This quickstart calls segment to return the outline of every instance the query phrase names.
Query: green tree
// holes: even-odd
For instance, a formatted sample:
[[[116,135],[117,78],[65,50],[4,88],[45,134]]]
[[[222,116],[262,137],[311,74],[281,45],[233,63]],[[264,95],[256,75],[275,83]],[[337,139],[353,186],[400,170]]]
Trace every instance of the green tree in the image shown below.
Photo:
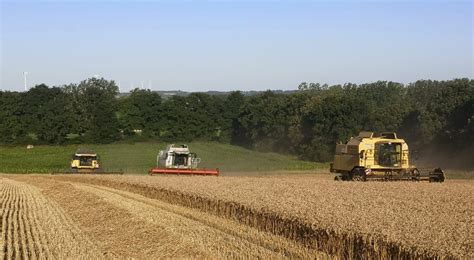
[[[239,122],[238,123],[240,113],[242,108],[245,103],[245,96],[239,91],[232,91],[226,98],[223,105],[223,115],[222,136],[221,141],[225,141],[230,142],[236,144],[240,143],[243,137],[240,135]]]
[[[73,125],[76,133],[83,135],[88,142],[99,143],[108,143],[120,139],[119,124],[116,113],[118,109],[117,99],[118,89],[114,81],[108,81],[104,79],[91,78],[76,84],[72,84],[65,87],[66,92],[70,95],[71,99],[70,106],[75,116]]]
[[[332,159],[335,144],[339,142],[344,142],[352,136],[354,136],[360,131],[364,129],[364,124],[366,123],[368,114],[368,105],[360,100],[353,94],[354,85],[346,85],[344,92],[332,92],[327,95],[314,95],[305,103],[299,128],[301,132],[302,137],[297,149],[299,156],[304,159],[308,159],[318,161],[328,161]]]
[[[474,98],[474,81],[467,79],[456,79],[449,81],[418,81],[408,86],[407,91],[407,103],[410,105],[411,109],[400,128],[402,132],[407,133],[407,138],[413,145],[417,149],[436,142],[445,142],[449,140],[455,141],[457,135],[450,136],[458,131],[453,128],[461,127],[459,122],[467,122],[470,116],[468,103]],[[458,120],[457,124],[452,120]]]
[[[33,131],[40,142],[51,144],[56,144],[65,143],[67,134],[71,131],[71,124],[72,114],[68,106],[69,101],[68,97],[61,88],[54,87],[50,88],[43,84],[31,88],[26,94],[25,100],[28,124],[32,127],[28,128]]]
[[[365,129],[369,129],[376,132],[396,131],[400,126],[404,118],[409,112],[410,107],[406,101],[406,90],[402,84],[393,82],[378,81],[378,82],[367,84],[363,84],[352,90],[356,93],[348,93],[348,95],[354,96],[361,102],[365,103],[367,107],[368,116],[366,124],[364,126]]]
[[[276,94],[271,91],[267,91],[259,95],[249,98],[242,108],[239,118],[239,131],[242,131],[242,144],[248,146],[265,151],[273,151],[288,152],[288,133],[290,126],[291,105],[289,103],[289,96],[282,94]]]
[[[6,144],[14,144],[25,143],[27,140],[28,130],[28,126],[26,118],[26,114],[24,100],[24,94],[16,92],[4,92],[0,91],[0,142]]]
[[[189,114],[186,111],[185,107],[187,104],[186,98],[181,96],[174,96],[167,100],[163,104],[162,117],[162,123],[160,137],[166,140],[191,140],[193,139],[189,131],[187,124],[187,119],[189,118]]]
[[[157,137],[160,135],[162,110],[161,104],[162,104],[161,96],[157,93],[149,90],[135,89],[130,92],[129,97],[125,97],[120,100],[120,107],[119,111],[121,127],[126,134],[130,135],[134,133],[133,130],[138,129],[143,131],[142,134],[149,137]]]

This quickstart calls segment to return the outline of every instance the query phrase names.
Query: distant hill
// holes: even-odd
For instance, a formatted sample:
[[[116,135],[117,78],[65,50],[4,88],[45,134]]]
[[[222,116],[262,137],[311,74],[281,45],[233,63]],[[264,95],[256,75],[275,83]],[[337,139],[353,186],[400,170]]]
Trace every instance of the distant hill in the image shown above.
[[[152,91],[159,94],[165,99],[166,99],[173,96],[187,96],[191,94],[192,93],[202,93],[215,96],[224,96],[228,95],[233,91],[208,91],[204,92],[200,91],[194,92],[189,92],[177,90],[171,90],[167,91]],[[257,95],[266,91],[241,91],[242,94],[246,96],[250,96]],[[296,90],[269,90],[275,93],[290,94],[296,92]],[[120,97],[125,97],[131,94],[129,93],[131,92],[123,92],[118,95]]]

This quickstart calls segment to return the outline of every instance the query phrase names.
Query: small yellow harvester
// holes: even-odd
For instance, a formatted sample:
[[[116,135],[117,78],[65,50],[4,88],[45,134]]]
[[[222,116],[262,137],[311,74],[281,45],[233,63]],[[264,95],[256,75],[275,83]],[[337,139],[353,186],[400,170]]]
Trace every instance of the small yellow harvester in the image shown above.
[[[94,152],[90,150],[87,150],[82,148],[82,149],[77,150],[75,154],[72,157],[71,161],[71,165],[70,167],[72,172],[90,172],[99,171],[100,169],[99,160],[98,155]]]
[[[390,132],[376,135],[372,132],[360,132],[359,136],[352,138],[345,144],[337,144],[334,160],[330,167],[330,171],[337,174],[334,180],[355,181],[380,180],[384,181],[397,180],[406,180],[417,181],[426,180],[432,182],[442,182],[446,179],[444,173],[441,168],[431,169],[420,169],[410,164],[408,144],[402,139],[398,138],[396,133]]]
[[[70,164],[70,171],[56,171],[52,174],[77,174],[75,173],[84,174],[123,174],[123,171],[106,171],[101,167],[98,154],[88,149],[80,148],[72,156]]]

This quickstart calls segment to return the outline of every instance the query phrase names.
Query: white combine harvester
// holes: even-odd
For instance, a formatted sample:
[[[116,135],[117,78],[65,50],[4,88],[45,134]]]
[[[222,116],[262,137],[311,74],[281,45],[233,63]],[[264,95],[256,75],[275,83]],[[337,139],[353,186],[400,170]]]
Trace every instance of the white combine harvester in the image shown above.
[[[153,168],[148,172],[151,174],[173,174],[196,175],[210,175],[219,176],[219,169],[197,169],[199,162],[200,164],[201,159],[197,157],[196,153],[190,152],[189,147],[185,144],[177,146],[173,144],[167,146],[165,150],[160,151],[157,157],[157,167]]]

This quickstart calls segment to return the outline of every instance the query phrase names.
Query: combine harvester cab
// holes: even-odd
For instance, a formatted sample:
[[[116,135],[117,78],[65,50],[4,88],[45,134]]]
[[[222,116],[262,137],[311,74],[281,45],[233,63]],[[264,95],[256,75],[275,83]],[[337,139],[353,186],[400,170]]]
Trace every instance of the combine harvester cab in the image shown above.
[[[345,144],[337,144],[333,163],[331,165],[330,172],[338,174],[334,180],[355,181],[377,180],[386,181],[404,180],[417,181],[425,180],[432,182],[444,182],[445,178],[444,172],[440,168],[432,169],[420,169],[410,164],[408,146],[406,142],[402,139],[397,138],[396,133],[382,133],[376,137],[373,132],[360,132],[358,137],[352,138]]]
[[[189,175],[202,175],[219,176],[219,169],[201,169],[197,167],[201,160],[200,160],[195,153],[191,153],[188,146],[184,144],[177,146],[172,144],[167,146],[166,150],[161,150],[157,157],[157,167],[150,169],[149,173],[150,175],[159,174],[166,174]]]
[[[76,152],[72,157],[70,164],[70,171],[56,171],[52,174],[123,174],[123,171],[108,171],[101,168],[98,154],[88,149],[80,148]]]

